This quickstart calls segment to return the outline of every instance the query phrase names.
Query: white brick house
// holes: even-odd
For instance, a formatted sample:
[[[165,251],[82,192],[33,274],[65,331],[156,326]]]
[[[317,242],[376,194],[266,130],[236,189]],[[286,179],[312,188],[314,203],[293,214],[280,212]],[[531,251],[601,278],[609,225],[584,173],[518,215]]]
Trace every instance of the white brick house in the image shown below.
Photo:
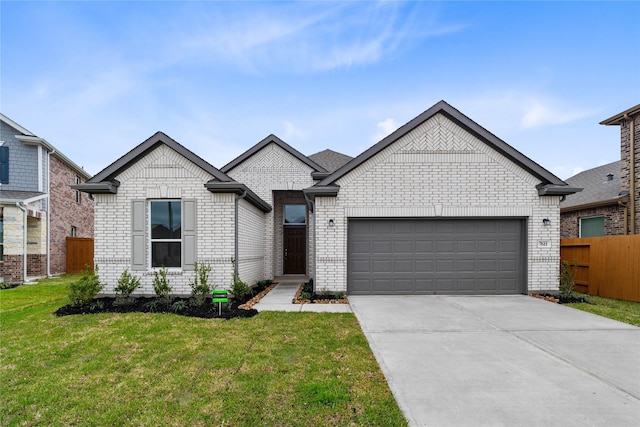
[[[187,294],[194,261],[212,264],[212,281],[223,288],[231,285],[232,259],[237,260],[240,277],[248,283],[288,275],[314,278],[316,290],[356,294],[508,294],[557,288],[559,256],[559,202],[563,196],[577,191],[447,104],[443,100],[333,172],[271,135],[219,170],[160,132],[77,188],[95,195],[95,257],[109,294],[125,267],[143,277],[144,293],[152,293],[151,280],[156,266],[169,264],[174,293]]]

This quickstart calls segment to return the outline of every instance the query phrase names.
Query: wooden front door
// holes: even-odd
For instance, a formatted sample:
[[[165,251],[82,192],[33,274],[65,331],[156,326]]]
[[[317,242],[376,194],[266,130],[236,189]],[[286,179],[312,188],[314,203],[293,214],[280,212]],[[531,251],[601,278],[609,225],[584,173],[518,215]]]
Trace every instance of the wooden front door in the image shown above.
[[[284,262],[283,269],[284,274],[306,274],[306,227],[292,226],[284,227],[283,238],[284,243],[283,264]]]

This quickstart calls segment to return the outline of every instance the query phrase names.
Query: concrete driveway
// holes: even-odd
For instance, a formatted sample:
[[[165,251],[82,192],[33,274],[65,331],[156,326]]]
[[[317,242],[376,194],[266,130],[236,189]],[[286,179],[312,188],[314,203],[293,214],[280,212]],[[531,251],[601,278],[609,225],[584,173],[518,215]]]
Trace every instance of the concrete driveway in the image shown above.
[[[349,296],[352,307],[395,396],[411,425],[448,426],[490,425],[523,426],[584,426],[588,425],[617,426],[637,426],[640,421],[640,328],[527,296],[486,297],[432,296]]]

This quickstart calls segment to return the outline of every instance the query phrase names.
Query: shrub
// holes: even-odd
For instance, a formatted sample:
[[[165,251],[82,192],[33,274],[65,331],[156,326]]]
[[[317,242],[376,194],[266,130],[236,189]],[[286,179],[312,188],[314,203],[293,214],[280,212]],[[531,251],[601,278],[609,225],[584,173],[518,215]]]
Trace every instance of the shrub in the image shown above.
[[[214,287],[210,286],[208,283],[209,274],[211,270],[211,266],[208,264],[201,264],[195,263],[195,274],[192,282],[190,282],[192,299],[194,305],[201,306],[207,298],[211,296],[211,292]]]
[[[103,284],[100,283],[98,273],[98,268],[96,265],[92,272],[91,266],[87,265],[84,273],[79,280],[70,284],[69,291],[69,298],[71,305],[77,306],[91,302],[100,292],[103,288]]]
[[[164,266],[159,270],[154,271],[153,287],[155,293],[161,301],[165,304],[169,304],[171,299],[170,294],[172,288],[169,283],[170,282],[167,276],[167,270]]]
[[[252,294],[251,288],[244,282],[240,278],[235,264],[235,260],[232,261],[234,267],[232,288],[231,290],[235,298],[240,301],[243,301]]]
[[[118,284],[114,290],[116,294],[116,304],[123,305],[130,305],[133,301],[131,295],[140,285],[140,278],[136,276],[129,273],[127,268],[125,269],[118,280]]]
[[[569,297],[573,296],[574,292],[575,282],[575,277],[577,273],[577,260],[573,264],[566,261],[562,261],[560,269],[559,280],[559,290],[560,296],[565,297]]]
[[[186,302],[183,300],[180,300],[176,301],[171,305],[170,310],[175,313],[179,313],[184,311],[186,308]]]

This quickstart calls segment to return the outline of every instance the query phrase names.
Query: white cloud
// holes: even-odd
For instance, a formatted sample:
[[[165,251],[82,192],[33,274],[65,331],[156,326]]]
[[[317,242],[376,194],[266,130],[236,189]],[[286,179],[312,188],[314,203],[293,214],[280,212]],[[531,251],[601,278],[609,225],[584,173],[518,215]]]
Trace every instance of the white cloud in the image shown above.
[[[377,132],[373,138],[376,142],[382,139],[390,134],[398,128],[399,126],[396,121],[392,118],[388,118],[382,121],[381,121],[376,124]]]
[[[298,73],[324,71],[378,62],[399,49],[408,47],[413,42],[457,32],[464,28],[460,25],[440,23],[436,14],[430,12],[436,7],[428,4],[407,4],[402,2],[306,3],[280,4],[266,8],[252,2],[250,7],[230,17],[216,9],[209,9],[193,18],[194,23],[179,40],[177,47],[171,42],[170,56],[190,57],[228,63],[245,72],[260,74],[271,72]]]
[[[539,98],[533,97],[523,101],[522,105],[520,106],[522,117],[520,122],[523,128],[527,129],[542,126],[568,123],[588,116],[590,113],[581,108],[570,105],[559,100],[548,97]]]
[[[304,136],[306,134],[302,130],[298,129],[292,122],[286,120],[283,123],[284,132],[282,138],[286,141],[298,139]]]

